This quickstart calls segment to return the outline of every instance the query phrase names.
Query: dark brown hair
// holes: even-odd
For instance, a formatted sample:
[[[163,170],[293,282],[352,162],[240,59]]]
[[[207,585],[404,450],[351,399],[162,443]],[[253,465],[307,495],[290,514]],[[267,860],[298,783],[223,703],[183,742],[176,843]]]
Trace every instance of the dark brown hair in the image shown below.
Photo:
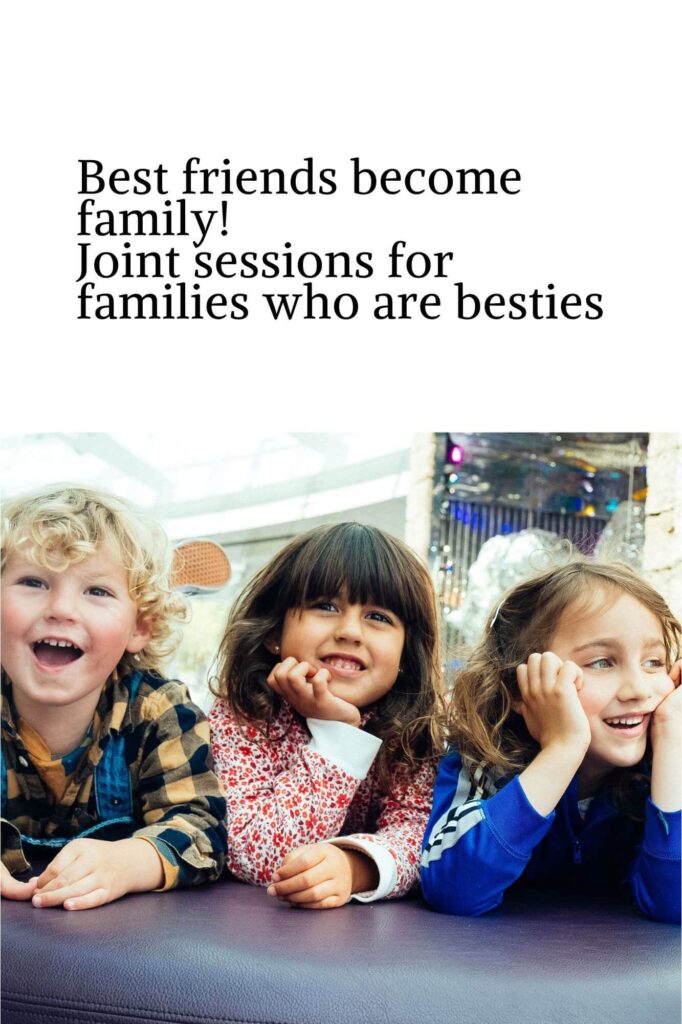
[[[481,640],[471,653],[465,668],[457,674],[449,707],[447,727],[448,738],[470,768],[481,766],[492,768],[503,774],[520,772],[533,760],[540,748],[530,735],[522,716],[513,710],[512,702],[519,699],[515,668],[526,661],[531,653],[546,651],[562,615],[571,606],[590,608],[596,599],[609,603],[621,592],[629,594],[654,614],[661,624],[668,671],[679,655],[681,626],[662,597],[627,565],[618,563],[599,563],[576,557],[567,563],[524,581],[507,592],[490,614]],[[632,783],[643,778],[642,766],[614,772],[612,779],[618,802],[626,809],[631,805]]]
[[[377,703],[366,728],[384,741],[376,762],[382,786],[389,791],[391,770],[402,765],[411,769],[417,760],[441,753],[438,712],[440,708],[441,678],[439,642],[439,617],[432,583],[426,567],[404,543],[375,527],[352,522],[317,528],[295,538],[254,576],[232,608],[218,654],[218,674],[215,692],[226,700],[234,714],[243,721],[262,723],[266,728],[281,703],[265,681],[279,658],[268,650],[265,643],[280,635],[286,611],[303,608],[319,598],[332,598],[346,591],[350,603],[374,603],[396,614],[403,621],[405,636],[400,675],[391,689]]]

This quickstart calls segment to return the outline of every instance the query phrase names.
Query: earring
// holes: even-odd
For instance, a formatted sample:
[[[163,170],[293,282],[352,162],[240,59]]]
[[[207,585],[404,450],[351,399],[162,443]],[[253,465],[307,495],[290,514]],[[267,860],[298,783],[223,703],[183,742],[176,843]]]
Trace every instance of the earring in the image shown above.
[[[276,643],[273,645],[273,649],[275,654],[279,654],[280,652],[280,645]]]

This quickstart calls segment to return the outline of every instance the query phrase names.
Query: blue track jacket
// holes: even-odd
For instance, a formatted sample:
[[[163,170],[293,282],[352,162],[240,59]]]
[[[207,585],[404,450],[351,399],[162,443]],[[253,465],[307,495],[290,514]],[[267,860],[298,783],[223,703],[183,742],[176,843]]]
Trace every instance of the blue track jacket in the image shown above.
[[[577,778],[573,780],[554,811],[545,817],[536,811],[527,798],[518,777],[495,778],[478,770],[470,777],[457,752],[450,752],[441,762],[435,786],[433,807],[423,846],[421,875],[424,897],[438,911],[462,915],[479,915],[500,906],[506,889],[523,876],[524,880],[605,892],[629,883],[637,906],[648,918],[671,923],[680,922],[680,812],[665,813],[647,799],[644,823],[633,821],[610,803],[605,792],[596,793],[583,820],[577,806]]]

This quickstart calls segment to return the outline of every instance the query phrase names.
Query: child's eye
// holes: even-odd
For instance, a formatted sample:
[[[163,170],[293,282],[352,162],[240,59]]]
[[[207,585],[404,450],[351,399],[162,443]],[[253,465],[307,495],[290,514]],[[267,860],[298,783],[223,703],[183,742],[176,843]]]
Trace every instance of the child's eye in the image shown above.
[[[664,669],[665,667],[664,663],[659,657],[653,657],[646,660],[644,664],[646,668],[660,669]]]
[[[588,663],[587,667],[593,669],[606,669],[610,667],[610,662],[608,658],[602,657],[603,658],[598,658],[589,663]]]
[[[19,585],[31,587],[36,588],[46,588],[46,583],[39,578],[35,577],[23,577],[17,581]]]
[[[93,586],[87,589],[87,593],[93,596],[100,597],[112,597],[113,595],[110,591],[105,588],[97,586]]]
[[[389,624],[393,624],[393,620],[387,613],[377,610],[373,610],[368,613],[367,617],[374,621],[385,622]]]
[[[337,606],[333,601],[325,600],[318,600],[313,602],[310,607],[316,609],[333,612],[333,611],[337,611]]]

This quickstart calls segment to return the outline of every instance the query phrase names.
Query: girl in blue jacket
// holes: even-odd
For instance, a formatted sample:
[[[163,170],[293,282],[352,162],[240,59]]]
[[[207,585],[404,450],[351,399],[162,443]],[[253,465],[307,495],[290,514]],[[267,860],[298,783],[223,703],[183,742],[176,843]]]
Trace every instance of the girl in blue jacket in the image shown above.
[[[424,896],[438,911],[477,916],[500,905],[506,890],[519,879],[602,890],[628,884],[638,908],[649,917],[666,922],[680,921],[681,694],[680,625],[661,596],[626,566],[577,559],[512,588],[489,619],[483,637],[455,684],[449,711],[450,751],[441,763],[435,787],[433,808],[424,843],[421,874]]]

